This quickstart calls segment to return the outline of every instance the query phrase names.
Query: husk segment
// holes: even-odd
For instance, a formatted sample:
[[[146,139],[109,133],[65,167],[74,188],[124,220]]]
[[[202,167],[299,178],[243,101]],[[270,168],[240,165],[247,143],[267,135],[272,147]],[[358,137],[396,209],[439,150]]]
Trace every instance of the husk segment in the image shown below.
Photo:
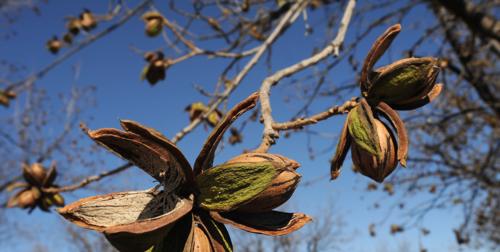
[[[213,130],[205,142],[195,162],[194,167],[194,174],[197,175],[201,173],[212,166],[215,152],[220,141],[222,137],[225,132],[238,117],[247,111],[255,106],[258,99],[258,93],[253,93],[248,97],[230,110],[221,121]]]
[[[278,172],[274,167],[271,162],[264,162],[260,163],[243,163],[225,164],[218,166],[212,168],[199,175],[196,179],[200,193],[198,197],[198,203],[201,208],[212,211],[230,211],[236,209],[238,206],[251,200],[270,186],[273,179],[277,176]]]
[[[375,126],[375,119],[372,112],[370,107],[366,101],[367,100],[362,99],[358,105],[349,112],[347,120],[348,120],[348,127],[350,135],[353,141],[359,146],[366,151],[376,156],[381,156],[380,149],[380,145],[379,141],[377,137],[377,132]]]
[[[293,194],[302,176],[295,171],[301,165],[297,162],[278,154],[250,152],[236,156],[225,163],[226,164],[246,163],[244,162],[254,163],[271,162],[278,173],[272,181],[271,185],[253,199],[237,207],[237,211],[242,212],[267,212],[285,203]]]
[[[336,151],[332,159],[331,165],[330,174],[332,180],[337,178],[340,174],[340,170],[342,166],[351,144],[351,139],[348,133],[348,120],[345,120],[341,133],[339,137],[339,141],[336,148]]]
[[[177,221],[175,225],[165,238],[164,240],[148,250],[152,252],[161,252],[165,251],[174,252],[191,252],[195,251],[220,252],[233,252],[232,243],[228,233],[224,225],[213,220],[207,213],[197,212],[197,214],[190,214]]]
[[[301,213],[289,213],[274,211],[268,211],[270,212],[258,213],[246,213],[234,212],[222,213],[210,212],[210,214],[215,220],[225,224],[229,224],[237,228],[250,232],[274,236],[285,235],[297,230],[307,223],[312,220],[309,216]]]
[[[393,110],[390,106],[383,102],[380,102],[377,106],[377,110],[381,112],[380,114],[384,117],[391,123],[392,127],[396,129],[397,137],[397,157],[402,166],[406,167],[406,161],[408,153],[408,149],[409,145],[408,136],[404,123],[397,112]]]
[[[43,187],[47,187],[53,184],[57,176],[57,171],[56,167],[55,162],[53,162],[50,167],[43,181]]]
[[[433,101],[441,92],[443,88],[443,84],[438,83],[440,84],[435,84],[430,92],[429,92],[425,95],[417,99],[413,99],[408,101],[401,102],[396,104],[393,104],[390,106],[397,110],[413,110],[424,106]]]
[[[397,165],[397,159],[396,152],[397,144],[392,131],[382,122],[377,119],[374,125],[377,129],[377,135],[375,135],[379,140],[381,144],[381,156],[378,157],[368,152],[358,145],[354,143],[351,147],[352,160],[354,165],[363,175],[367,176],[380,183],[389,175],[391,174]]]
[[[198,215],[201,221],[201,223],[209,239],[211,247],[214,252],[232,252],[233,250],[232,243],[228,232],[224,225],[216,221],[207,213],[203,212]]]
[[[138,191],[115,193],[81,199],[58,210],[59,213],[68,220],[79,226],[104,233],[109,241],[120,251],[143,251],[162,240],[176,221],[191,211],[193,205],[192,198],[183,199],[177,198],[165,199],[170,195],[152,190]],[[173,209],[165,209],[165,201],[173,200],[177,201]]]
[[[162,242],[156,244],[146,252],[162,252],[167,250],[174,252],[192,252],[193,236],[194,229],[193,225],[194,220],[192,214],[187,214],[176,222],[171,230]]]
[[[136,122],[124,120],[120,122],[125,131],[109,128],[105,128],[94,131],[89,131],[88,134],[92,139],[117,155],[131,162],[146,172],[160,182],[170,187],[177,187],[184,185],[185,187],[193,181],[193,175],[189,163],[176,146],[155,130],[145,127]]]
[[[278,174],[267,189],[262,192],[258,194],[258,196],[248,202],[243,204],[237,208],[237,212],[265,212],[270,211],[280,206],[290,199],[294,192],[302,176],[293,170],[284,170]]]
[[[371,84],[369,80],[369,75],[374,65],[378,60],[385,52],[395,38],[399,33],[401,29],[401,25],[399,23],[388,28],[381,36],[377,38],[369,52],[366,57],[362,68],[361,77],[361,90],[364,96],[371,88]]]

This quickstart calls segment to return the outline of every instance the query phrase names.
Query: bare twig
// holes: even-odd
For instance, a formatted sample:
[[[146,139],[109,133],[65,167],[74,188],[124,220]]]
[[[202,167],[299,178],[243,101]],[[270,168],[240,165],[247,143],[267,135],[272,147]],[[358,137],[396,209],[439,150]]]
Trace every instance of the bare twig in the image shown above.
[[[153,1],[151,0],[145,0],[137,6],[126,14],[118,21],[114,24],[110,26],[106,29],[95,35],[91,35],[77,45],[71,48],[62,55],[57,58],[52,62],[37,72],[29,76],[23,80],[18,82],[14,83],[6,88],[6,90],[10,90],[18,92],[24,89],[29,83],[33,82],[37,79],[41,78],[45,75],[51,70],[63,62],[67,59],[87,46],[91,44],[100,38],[110,33],[118,28],[129,20],[149,4]]]
[[[318,122],[327,119],[332,116],[349,112],[351,109],[357,105],[356,98],[350,100],[339,106],[333,106],[328,109],[324,111],[307,118],[301,118],[291,121],[279,123],[273,123],[271,127],[275,130],[285,130],[301,128],[304,126],[317,123]]]
[[[84,179],[80,182],[76,184],[62,187],[58,188],[54,188],[44,189],[44,192],[49,193],[55,193],[73,191],[83,187],[89,184],[100,180],[108,176],[110,176],[116,174],[125,170],[133,166],[133,164],[129,162],[128,162],[114,169],[98,174],[99,175],[90,176]]]
[[[300,13],[302,9],[306,6],[308,1],[297,1],[287,12],[280,21],[274,30],[266,40],[259,46],[257,51],[254,55],[246,65],[230,83],[223,93],[214,101],[207,112],[202,115],[194,120],[187,126],[175,135],[172,139],[173,142],[176,142],[183,138],[185,135],[197,127],[201,121],[205,119],[207,115],[214,111],[221,103],[229,97],[229,96],[239,85],[243,79],[248,73],[257,63],[263,54],[269,47],[282,33],[286,27],[293,23]]]
[[[273,128],[274,121],[271,114],[272,109],[271,108],[269,96],[271,87],[284,78],[290,76],[311,66],[325,59],[332,54],[338,53],[340,46],[343,42],[348,25],[353,13],[355,5],[355,0],[350,0],[346,7],[338,33],[335,39],[326,47],[320,52],[291,66],[287,67],[266,78],[261,85],[260,92],[261,111],[264,121],[264,126],[263,139],[261,144],[256,151],[261,152],[266,152],[280,134]]]

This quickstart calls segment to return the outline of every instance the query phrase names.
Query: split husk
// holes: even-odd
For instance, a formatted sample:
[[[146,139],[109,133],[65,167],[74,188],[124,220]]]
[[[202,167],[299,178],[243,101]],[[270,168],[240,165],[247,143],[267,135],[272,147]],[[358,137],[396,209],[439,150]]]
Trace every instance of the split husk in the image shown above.
[[[120,121],[124,131],[108,128],[87,132],[94,141],[139,167],[158,181],[164,190],[155,189],[143,191],[115,193],[83,199],[60,209],[60,213],[70,221],[80,226],[102,232],[119,251],[167,251],[182,252],[194,251],[229,252],[233,250],[229,234],[222,223],[227,223],[248,231],[270,235],[278,235],[287,234],[296,230],[312,219],[306,215],[277,212],[270,210],[283,203],[293,192],[300,177],[295,171],[298,166],[297,162],[275,154],[255,154],[241,155],[221,165],[213,166],[214,153],[225,132],[236,118],[256,105],[258,94],[254,93],[227,113],[214,128],[205,143],[192,170],[186,159],[177,147],[159,132],[132,121]],[[245,204],[271,198],[274,202],[254,213],[247,212]]]
[[[143,251],[160,242],[168,233],[176,221],[191,211],[193,204],[192,197],[182,199],[153,189],[151,190],[115,193],[104,195],[85,198],[66,206],[58,211],[61,215],[76,225],[104,233],[109,241],[120,251]],[[174,207],[170,209],[165,208],[164,201],[175,201]]]
[[[438,95],[441,90],[441,84],[436,84],[435,81],[440,69],[438,65],[438,60],[431,57],[401,59],[389,65],[373,70],[373,66],[384,53],[401,30],[401,26],[397,24],[390,27],[375,41],[367,55],[364,62],[361,74],[360,86],[363,97],[375,106],[380,101],[384,102],[395,109],[402,110],[411,110],[423,106],[431,101]]]

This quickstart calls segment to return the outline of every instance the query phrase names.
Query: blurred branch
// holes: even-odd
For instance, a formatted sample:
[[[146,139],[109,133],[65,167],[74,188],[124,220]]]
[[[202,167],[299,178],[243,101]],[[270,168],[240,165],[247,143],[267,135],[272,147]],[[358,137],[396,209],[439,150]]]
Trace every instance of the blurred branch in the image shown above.
[[[500,43],[500,22],[496,20],[494,16],[491,16],[486,13],[482,12],[477,8],[472,1],[460,0],[449,1],[445,0],[437,0],[438,3],[466,23],[470,30],[479,32],[482,35],[496,40]]]
[[[44,192],[49,193],[56,193],[72,191],[79,189],[91,183],[96,182],[106,177],[116,174],[125,170],[133,166],[133,164],[131,163],[126,163],[114,169],[104,172],[101,173],[97,175],[90,176],[84,179],[80,182],[73,185],[66,186],[58,188],[52,188],[44,190]]]
[[[18,82],[12,84],[8,86],[5,90],[9,90],[17,92],[22,91],[28,84],[26,83],[31,83],[47,74],[51,70],[60,64],[73,55],[94,42],[100,38],[112,32],[124,24],[149,4],[153,1],[151,0],[145,0],[142,2],[123,16],[120,20],[115,23],[99,33],[95,35],[91,35],[77,45],[71,48],[62,55],[57,58],[52,62],[37,72]]]

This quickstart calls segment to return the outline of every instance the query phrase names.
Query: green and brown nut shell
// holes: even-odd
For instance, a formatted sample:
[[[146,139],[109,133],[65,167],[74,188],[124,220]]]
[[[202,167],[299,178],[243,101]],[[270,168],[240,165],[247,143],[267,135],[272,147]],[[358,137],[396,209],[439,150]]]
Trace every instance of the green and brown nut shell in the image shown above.
[[[363,175],[367,176],[380,183],[389,175],[392,173],[397,165],[397,154],[396,156],[397,144],[395,138],[385,124],[379,120],[375,120],[375,123],[378,141],[380,144],[380,151],[381,155],[377,156],[372,153],[367,151],[359,145],[354,142],[351,146],[351,152],[353,164]]]
[[[209,211],[233,211],[243,204],[252,200],[265,190],[271,186],[273,179],[278,175],[278,171],[276,170],[271,162],[249,163],[251,162],[240,162],[236,163],[223,164],[209,169],[197,176],[196,181],[198,186],[199,194],[197,200],[200,207]]]
[[[247,162],[253,162],[257,163],[262,162],[270,162],[273,164],[274,168],[278,170],[278,174],[272,181],[271,185],[265,190],[259,194],[252,200],[238,207],[235,211],[248,212],[266,212],[278,207],[286,202],[293,194],[302,176],[294,170],[301,166],[295,161],[277,154],[259,153],[247,153],[238,156],[228,161],[227,163]]]
[[[149,37],[154,37],[158,35],[162,32],[163,26],[162,20],[160,19],[151,19],[146,21],[145,30],[146,35],[151,36]]]
[[[430,57],[414,58],[403,59],[378,69],[372,73],[370,79],[371,87],[366,98],[370,100],[383,101],[390,105],[408,102],[417,99],[421,99],[431,91],[435,84],[436,77],[439,72],[439,68],[437,64],[437,59]]]

